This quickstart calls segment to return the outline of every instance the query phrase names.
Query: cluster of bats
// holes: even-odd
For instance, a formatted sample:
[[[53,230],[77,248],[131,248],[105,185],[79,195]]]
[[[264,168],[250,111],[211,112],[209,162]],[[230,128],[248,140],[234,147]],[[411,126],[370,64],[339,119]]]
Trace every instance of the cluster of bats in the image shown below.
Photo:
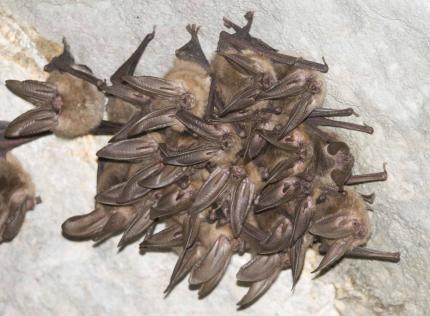
[[[99,243],[122,232],[119,248],[142,238],[141,252],[152,250],[174,250],[179,256],[166,291],[170,290],[189,273],[189,283],[199,288],[199,297],[205,296],[217,286],[234,254],[252,253],[252,259],[240,268],[236,278],[250,288],[237,305],[247,307],[267,290],[282,270],[292,268],[293,287],[299,279],[304,265],[306,249],[316,246],[324,256],[315,271],[325,270],[345,256],[398,262],[400,254],[364,248],[371,232],[368,213],[375,194],[363,195],[350,189],[350,185],[387,180],[386,171],[352,176],[354,159],[347,144],[341,141],[334,133],[321,130],[319,126],[343,128],[372,134],[372,127],[332,119],[354,115],[353,109],[331,109],[323,107],[326,90],[323,74],[329,70],[327,65],[280,53],[261,40],[249,34],[254,14],[249,11],[245,16],[247,23],[242,28],[224,17],[224,25],[234,33],[221,32],[216,53],[209,63],[202,50],[198,38],[199,27],[187,25],[191,40],[176,51],[175,66],[162,78],[134,75],[135,68],[155,32],[148,34],[133,54],[110,78],[111,85],[96,77],[87,66],[76,64],[65,40],[63,53],[44,67],[50,74],[46,82],[7,80],[6,87],[16,95],[34,104],[35,108],[21,115],[11,122],[0,121],[0,241],[10,241],[16,236],[24,220],[25,213],[40,202],[31,179],[9,152],[13,148],[48,134],[70,138],[88,134],[113,135],[108,144],[98,151],[97,192],[94,211],[69,218],[62,225],[63,235],[70,239],[90,239]],[[106,109],[108,120],[102,120]]]

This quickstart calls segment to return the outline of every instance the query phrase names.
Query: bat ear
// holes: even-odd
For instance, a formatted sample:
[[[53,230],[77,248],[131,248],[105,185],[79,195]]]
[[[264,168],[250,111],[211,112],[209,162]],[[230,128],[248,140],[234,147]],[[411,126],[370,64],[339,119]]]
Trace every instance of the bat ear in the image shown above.
[[[31,141],[36,139],[39,137],[26,137],[15,139],[6,139],[5,137],[5,133],[6,129],[10,122],[6,121],[0,121],[0,157],[4,156],[6,153],[14,148]]]
[[[281,270],[281,268],[280,268],[273,270],[271,275],[266,279],[253,283],[246,294],[245,295],[237,304],[238,305],[240,309],[249,305],[265,293],[270,287],[277,278]]]
[[[14,119],[7,127],[5,131],[5,136],[9,138],[27,137],[36,135],[44,133],[50,131],[55,128],[58,123],[58,114],[54,111],[45,107],[40,107],[28,111]]]
[[[292,110],[292,112],[288,121],[284,127],[281,131],[279,135],[279,139],[282,139],[302,123],[308,116],[311,112],[310,105],[312,102],[312,94],[309,92],[303,92]]]
[[[211,248],[207,253],[195,267],[192,271],[188,282],[192,285],[198,285],[207,282],[216,277],[221,272],[223,268],[229,261],[233,253],[232,250],[231,244],[227,237],[221,235],[215,242]]]
[[[254,64],[253,60],[248,57],[243,55],[244,54],[232,53],[220,52],[219,55],[221,55],[235,70],[244,75],[250,76],[254,76],[258,74],[258,72],[254,65]]]
[[[136,212],[134,207],[119,207],[114,210],[109,212],[108,220],[103,227],[102,230],[92,235],[92,239],[99,244],[104,241],[110,237],[115,235],[123,231],[131,224],[133,220],[136,216]]]
[[[98,208],[93,211],[85,215],[75,216],[68,219],[62,224],[62,231],[64,236],[70,239],[88,239],[93,237],[93,236],[101,231],[109,219],[109,217],[105,211],[102,208]]]
[[[301,237],[306,233],[310,225],[311,220],[314,212],[313,204],[310,197],[301,202],[295,212],[295,216],[294,221],[292,239],[292,245]]]
[[[270,277],[273,272],[280,267],[281,263],[281,259],[278,253],[271,255],[258,255],[250,260],[249,262],[242,266],[236,276],[238,281],[247,282],[256,282],[261,281]]]
[[[51,83],[33,80],[17,81],[19,80],[6,80],[5,84],[8,89],[13,93],[19,97],[37,106],[47,106],[51,107],[53,104],[53,102],[58,95],[57,89],[55,85]],[[57,107],[62,105],[57,105]]]
[[[183,243],[183,236],[182,229],[181,225],[177,224],[173,224],[164,229],[159,232],[154,234],[148,238],[146,238],[140,245],[140,249],[143,250],[147,248],[162,249],[170,249],[174,247],[180,247]]]
[[[197,214],[199,213],[211,205],[223,192],[229,182],[230,176],[230,169],[222,167],[217,167],[210,175],[202,186],[197,194],[196,198],[190,208],[189,213],[192,214]]]
[[[239,237],[245,220],[252,205],[254,198],[255,186],[248,178],[244,178],[241,182],[239,182],[234,191],[232,200],[230,208],[230,220],[233,233],[235,237]]]
[[[339,260],[344,256],[346,252],[350,250],[354,241],[353,237],[350,237],[346,238],[337,240],[331,245],[327,251],[327,252],[321,261],[319,265],[312,273],[315,273],[324,270],[335,263]]]
[[[11,198],[11,202],[9,208],[9,214],[2,233],[0,237],[0,241],[10,241],[14,239],[18,233],[24,221],[26,212],[28,211],[27,204],[27,199],[18,198],[15,196],[16,192]]]
[[[293,228],[289,219],[285,217],[274,223],[271,234],[269,236],[264,242],[260,243],[261,249],[260,253],[268,254],[278,252],[287,248],[288,244],[291,240]]]
[[[143,159],[157,152],[158,148],[157,143],[140,138],[136,138],[134,139],[129,139],[111,143],[99,150],[96,155],[101,158],[124,161],[138,161]]]
[[[290,255],[291,267],[293,279],[293,284],[292,288],[294,288],[297,283],[299,279],[304,266],[305,257],[306,255],[306,251],[313,242],[313,236],[309,234],[306,234],[296,241],[290,250]]]
[[[174,286],[180,282],[192,268],[201,257],[202,256],[201,251],[201,247],[195,245],[189,248],[184,247],[184,249],[179,256],[171,276],[169,284],[164,292],[167,295],[174,287]]]
[[[320,236],[321,238],[336,239],[343,238],[352,235],[354,232],[354,220],[349,216],[342,213],[335,213],[323,217],[313,222],[310,227],[309,231],[314,235]]]
[[[133,220],[126,229],[119,243],[118,242],[118,247],[121,248],[130,243],[134,241],[144,234],[150,226],[154,223],[151,219],[149,215],[150,215],[149,209],[140,209],[136,215]]]
[[[118,200],[121,193],[122,193],[126,183],[126,181],[123,182],[119,183],[118,183],[105,190],[100,192],[95,196],[95,200],[99,203],[107,205],[116,206],[122,205],[121,204]],[[122,203],[123,206],[124,205],[128,203],[126,203]]]
[[[104,88],[104,92],[109,95],[116,97],[140,107],[145,107],[150,105],[151,99],[147,96],[142,93],[135,90],[125,85],[118,83],[113,84],[115,85],[109,86]]]

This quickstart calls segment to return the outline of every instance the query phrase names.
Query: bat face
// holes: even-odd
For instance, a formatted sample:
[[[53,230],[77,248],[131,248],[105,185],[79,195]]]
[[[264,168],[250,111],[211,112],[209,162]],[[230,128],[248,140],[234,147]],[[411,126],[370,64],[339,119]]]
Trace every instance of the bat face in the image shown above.
[[[98,91],[95,86],[81,79],[72,76],[66,73],[60,73],[57,71],[53,71],[48,78],[47,81],[55,85],[62,100],[62,105],[59,111],[58,119],[58,123],[52,130],[56,135],[69,138],[85,135],[100,125],[103,116],[104,108],[104,97],[102,93]]]
[[[166,74],[165,78],[182,84],[185,90],[189,92],[191,96],[189,104],[187,106],[188,110],[196,116],[202,118],[206,107],[210,84],[210,79],[207,71],[194,63],[181,60],[177,60],[174,67]]]
[[[398,261],[400,255],[363,248],[370,236],[370,224],[365,201],[370,199],[346,187],[350,185],[387,179],[386,172],[352,176],[354,158],[347,144],[334,134],[323,131],[318,126],[337,127],[371,133],[371,127],[327,119],[332,117],[353,115],[352,109],[328,109],[322,107],[326,92],[326,85],[322,74],[328,71],[327,65],[283,54],[249,33],[254,14],[250,11],[244,16],[248,23],[242,27],[225,18],[224,25],[235,33],[221,32],[216,55],[209,64],[201,48],[196,25],[187,25],[191,40],[175,51],[177,59],[173,68],[162,78],[144,75],[135,77],[134,70],[145,48],[154,37],[154,32],[147,35],[134,53],[111,77],[112,87],[96,78],[87,67],[75,64],[66,44],[63,54],[53,59],[45,69],[51,73],[47,83],[27,82],[23,83],[9,82],[10,89],[40,107],[25,114],[9,125],[6,137],[24,137],[48,130],[65,137],[80,136],[102,125],[103,99],[102,91],[109,96],[108,111],[111,119],[124,124],[107,145],[98,151],[97,192],[94,209],[91,213],[70,217],[62,226],[63,234],[70,239],[91,239],[99,243],[117,234],[123,234],[119,247],[123,247],[144,236],[140,250],[174,250],[178,256],[166,293],[189,273],[189,284],[199,289],[199,297],[209,294],[221,280],[233,255],[249,252],[253,258],[237,274],[238,280],[250,286],[249,290],[238,304],[241,308],[249,305],[268,290],[282,270],[292,269],[294,288],[303,269],[307,249],[318,243],[324,256],[315,272],[325,270],[346,256]],[[154,234],[155,227],[161,223],[166,225]]]

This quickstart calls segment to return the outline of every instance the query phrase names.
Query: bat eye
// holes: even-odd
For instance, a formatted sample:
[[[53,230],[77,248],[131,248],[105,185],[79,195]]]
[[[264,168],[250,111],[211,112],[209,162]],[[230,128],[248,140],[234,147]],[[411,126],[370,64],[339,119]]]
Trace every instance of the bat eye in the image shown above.
[[[322,194],[317,198],[316,203],[319,204],[324,203],[327,199],[327,198],[326,194]]]

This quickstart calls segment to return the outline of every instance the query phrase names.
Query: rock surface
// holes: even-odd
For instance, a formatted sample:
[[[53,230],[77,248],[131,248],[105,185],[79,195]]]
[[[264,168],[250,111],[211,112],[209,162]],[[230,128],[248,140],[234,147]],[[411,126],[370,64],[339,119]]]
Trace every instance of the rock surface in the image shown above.
[[[189,39],[184,27],[188,23],[202,24],[201,43],[207,53],[214,51],[224,15],[242,24],[242,15],[249,10],[257,11],[253,33],[274,46],[317,61],[324,55],[329,65],[327,107],[353,107],[361,116],[356,119],[375,127],[374,135],[341,132],[354,149],[356,159],[355,174],[381,170],[383,162],[388,162],[389,180],[385,183],[358,187],[359,192],[377,192],[372,217],[374,232],[369,246],[386,250],[400,250],[403,258],[399,264],[347,259],[324,275],[313,280],[310,272],[319,260],[313,251],[309,252],[306,270],[295,290],[291,293],[291,278],[288,272],[283,273],[265,296],[244,312],[248,315],[373,315],[424,315],[430,306],[428,299],[430,257],[428,248],[430,233],[430,218],[427,214],[430,203],[428,192],[430,177],[430,111],[425,106],[430,100],[430,7],[426,1],[353,2],[339,1],[235,1],[202,2],[198,1],[161,1],[132,3],[128,1],[2,0],[0,6],[0,118],[10,120],[32,106],[9,93],[3,84],[6,79],[44,79],[43,64],[56,53],[62,36],[67,38],[78,61],[87,64],[101,77],[108,77],[134,49],[142,38],[157,24],[156,40],[151,43],[138,69],[138,73],[161,75],[172,63],[175,50]],[[87,242],[69,242],[61,236],[60,224],[69,216],[90,211],[93,206],[96,167],[95,152],[107,139],[87,136],[71,141],[49,136],[14,151],[32,176],[43,201],[34,211],[29,213],[22,230],[14,242],[0,245],[0,314],[5,315],[81,315],[139,314],[150,315],[171,315],[234,314],[236,303],[247,289],[236,286],[235,274],[241,264],[247,261],[246,256],[234,260],[222,282],[210,296],[201,301],[184,281],[165,299],[162,294],[176,259],[175,255],[166,253],[139,255],[135,244],[120,253],[116,250],[117,238],[94,248]]]

